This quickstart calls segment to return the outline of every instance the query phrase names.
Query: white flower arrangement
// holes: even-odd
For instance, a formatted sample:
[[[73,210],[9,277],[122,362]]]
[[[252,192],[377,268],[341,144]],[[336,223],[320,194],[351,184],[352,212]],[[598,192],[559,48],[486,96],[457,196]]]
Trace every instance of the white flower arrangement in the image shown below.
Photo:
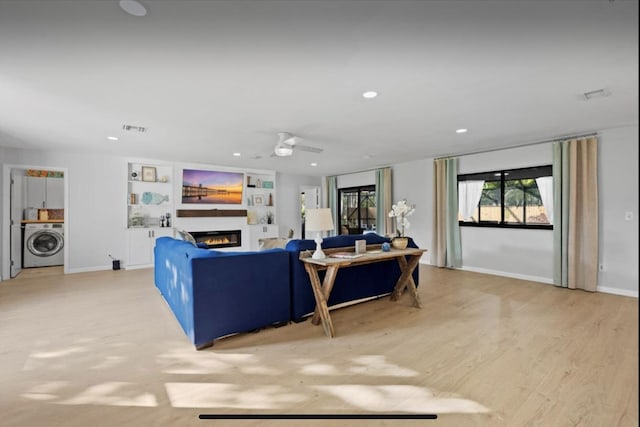
[[[392,208],[388,215],[390,217],[396,217],[397,228],[396,232],[399,237],[404,237],[405,233],[405,229],[407,229],[410,227],[410,223],[407,218],[409,216],[413,214],[415,210],[415,205],[408,205],[406,199],[404,199],[392,205]]]

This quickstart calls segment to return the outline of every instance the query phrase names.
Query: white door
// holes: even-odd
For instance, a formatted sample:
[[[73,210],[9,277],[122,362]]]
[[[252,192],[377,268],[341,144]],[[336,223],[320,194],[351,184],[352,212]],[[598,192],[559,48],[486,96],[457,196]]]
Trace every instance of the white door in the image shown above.
[[[10,252],[11,262],[10,277],[14,278],[20,273],[22,266],[22,249],[23,245],[22,234],[22,217],[23,207],[22,200],[23,190],[22,185],[23,183],[22,176],[18,176],[15,170],[11,169],[10,199],[10,239],[11,245]]]
[[[320,207],[320,187],[301,186],[300,190],[302,203],[305,211],[308,209],[315,209]],[[304,216],[301,216],[301,238],[309,239],[310,237],[305,235],[305,231]]]

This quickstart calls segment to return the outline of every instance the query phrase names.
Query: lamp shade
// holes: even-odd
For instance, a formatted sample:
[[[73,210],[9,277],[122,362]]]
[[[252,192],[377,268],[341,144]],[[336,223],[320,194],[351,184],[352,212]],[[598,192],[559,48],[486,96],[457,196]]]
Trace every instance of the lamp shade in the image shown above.
[[[307,209],[305,213],[305,230],[310,231],[325,231],[334,229],[334,226],[331,213],[331,209],[327,208],[319,208],[317,209]]]

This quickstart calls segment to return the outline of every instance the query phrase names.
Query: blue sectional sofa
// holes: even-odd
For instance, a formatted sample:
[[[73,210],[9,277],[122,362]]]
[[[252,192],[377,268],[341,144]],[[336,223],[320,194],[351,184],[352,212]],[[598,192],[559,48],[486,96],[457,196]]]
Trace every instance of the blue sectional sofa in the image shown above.
[[[329,307],[339,304],[391,293],[401,272],[396,259],[391,261],[351,267],[341,269],[337,275],[328,303]],[[285,247],[290,256],[291,315],[293,321],[299,321],[315,310],[315,300],[309,278],[302,262],[299,261],[300,251],[307,251],[313,252],[317,246],[313,240],[290,240]],[[366,240],[367,245],[380,244],[391,241],[390,239],[374,233],[370,233],[362,235],[342,235],[324,238],[322,244],[323,249],[343,247],[354,247],[356,240]],[[417,287],[419,281],[418,268],[412,274]],[[417,246],[410,237],[408,247],[417,248]],[[324,279],[324,272],[321,272],[320,280]]]
[[[215,339],[231,334],[248,331],[274,324],[287,323],[290,319],[290,283],[289,278],[290,254],[282,249],[272,249],[259,252],[230,252],[216,251],[199,248],[189,242],[168,237],[157,238],[155,249],[154,277],[156,286],[166,301],[191,342],[199,349],[212,345]]]
[[[162,237],[156,240],[155,252],[154,276],[156,286],[192,343],[198,350],[213,345],[214,340],[230,334],[245,332],[264,327],[302,320],[315,310],[315,300],[308,275],[299,257],[301,251],[314,251],[316,246],[314,240],[290,240],[285,247],[254,252],[230,252],[210,250],[197,247],[193,243],[168,237]],[[332,306],[391,293],[400,275],[400,269],[396,260],[340,269],[327,305]],[[347,235],[324,238],[322,248],[354,247],[356,240],[366,240],[368,245],[381,244],[390,240],[377,234]],[[418,268],[413,272],[414,282],[418,285]],[[409,247],[417,247],[413,240],[409,238]]]

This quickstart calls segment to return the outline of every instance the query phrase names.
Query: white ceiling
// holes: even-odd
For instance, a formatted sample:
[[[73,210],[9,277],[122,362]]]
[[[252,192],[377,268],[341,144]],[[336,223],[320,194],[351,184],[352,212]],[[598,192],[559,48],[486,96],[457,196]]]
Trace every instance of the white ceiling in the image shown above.
[[[364,0],[240,1],[139,0],[148,10],[147,17],[128,16],[115,1],[0,0],[0,146],[82,151],[275,170],[297,174],[322,175],[364,170],[399,162],[524,144],[554,137],[638,123],[638,1],[581,1],[368,1]],[[297,151],[289,158],[270,158],[279,131],[288,131],[304,139],[302,143],[325,149],[321,154]],[[582,93],[604,88],[612,95],[585,101]],[[144,134],[123,131],[124,124],[149,128]],[[368,100],[360,96],[366,89],[380,92],[376,99]],[[454,133],[457,128],[469,128],[466,134]],[[119,136],[119,142],[108,141],[107,136]]]

